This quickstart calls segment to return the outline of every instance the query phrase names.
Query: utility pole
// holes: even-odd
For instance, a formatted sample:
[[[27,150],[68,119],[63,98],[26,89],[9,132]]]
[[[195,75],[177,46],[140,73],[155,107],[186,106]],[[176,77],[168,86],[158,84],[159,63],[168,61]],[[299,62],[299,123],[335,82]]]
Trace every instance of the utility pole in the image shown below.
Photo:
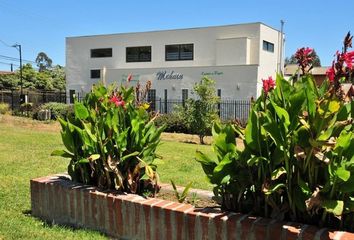
[[[281,26],[281,35],[280,40],[281,38],[280,45],[280,65],[279,69],[282,74],[283,72],[284,65],[283,62],[283,57],[284,41],[284,35],[283,37],[284,33],[283,31],[284,29],[284,22],[285,24],[284,20],[280,20]]]
[[[23,94],[23,83],[22,66],[22,52],[21,45],[16,43],[12,47],[16,48],[19,52],[20,60],[20,104],[24,103],[25,101],[25,96]]]

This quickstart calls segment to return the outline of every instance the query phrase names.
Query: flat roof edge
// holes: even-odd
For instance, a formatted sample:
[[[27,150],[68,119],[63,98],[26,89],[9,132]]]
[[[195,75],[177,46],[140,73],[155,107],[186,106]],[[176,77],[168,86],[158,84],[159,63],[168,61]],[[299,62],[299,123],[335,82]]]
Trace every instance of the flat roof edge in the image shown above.
[[[207,26],[201,27],[179,28],[175,29],[167,29],[155,30],[136,32],[123,32],[119,33],[101,34],[88,35],[74,36],[69,36],[65,38],[68,39],[83,38],[96,37],[110,36],[121,35],[131,34],[150,33],[155,33],[162,32],[175,31],[194,30],[211,28],[230,27],[234,26],[251,25],[262,25],[272,29],[276,31],[280,32],[279,30],[264,23],[260,22],[251,22],[249,23],[230,24],[224,25]]]

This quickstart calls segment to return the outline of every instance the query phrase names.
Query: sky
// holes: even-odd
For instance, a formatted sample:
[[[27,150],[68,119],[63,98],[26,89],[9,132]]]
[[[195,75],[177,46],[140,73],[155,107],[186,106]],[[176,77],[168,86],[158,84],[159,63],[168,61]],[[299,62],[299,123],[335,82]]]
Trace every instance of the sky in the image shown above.
[[[339,2],[327,0],[303,0],[291,1],[269,0],[249,0],[245,1],[229,0],[199,0],[189,1],[183,0],[175,1],[161,0],[143,1],[131,0],[127,1],[115,0],[62,0],[58,1],[38,0],[0,0],[0,70],[10,70],[9,63],[18,64],[19,52],[11,46],[16,43],[21,44],[24,63],[34,61],[38,53],[43,51],[52,59],[54,64],[59,64],[65,66],[65,37],[75,36],[135,32],[223,25],[253,22],[262,22],[272,27],[280,30],[280,20],[285,20],[284,31],[286,40],[285,47],[285,56],[291,56],[299,47],[310,47],[315,49],[321,60],[323,67],[331,64],[335,51],[341,49],[343,39],[348,31],[354,32],[354,19],[353,14],[354,4],[353,0]]]

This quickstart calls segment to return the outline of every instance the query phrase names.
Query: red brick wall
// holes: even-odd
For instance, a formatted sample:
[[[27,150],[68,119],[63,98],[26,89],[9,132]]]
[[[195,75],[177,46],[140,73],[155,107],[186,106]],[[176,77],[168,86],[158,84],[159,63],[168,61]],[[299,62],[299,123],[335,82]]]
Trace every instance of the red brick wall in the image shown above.
[[[342,239],[354,239],[354,233],[331,231],[301,224],[280,222],[274,220],[233,213],[212,209],[198,209],[188,204],[182,204],[165,200],[150,198],[146,199],[140,196],[129,194],[119,194],[115,192],[103,192],[94,187],[74,183],[56,176],[51,176],[31,180],[31,195],[32,215],[52,223],[81,227],[102,231],[108,235],[117,238],[150,239],[228,239],[248,239],[252,240],[263,239]]]

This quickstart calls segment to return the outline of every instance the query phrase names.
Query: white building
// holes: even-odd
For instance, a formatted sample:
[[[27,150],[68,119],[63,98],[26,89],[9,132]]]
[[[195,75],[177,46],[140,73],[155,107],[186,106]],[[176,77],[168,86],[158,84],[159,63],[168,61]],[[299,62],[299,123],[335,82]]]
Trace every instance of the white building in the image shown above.
[[[277,30],[262,23],[250,23],[233,25],[173,30],[156,31],[136,33],[124,33],[92,36],[70,37],[66,38],[66,61],[67,89],[69,94],[88,92],[93,84],[103,79],[106,83],[114,82],[121,83],[126,81],[127,75],[132,74],[133,78],[132,83],[139,81],[142,85],[148,80],[152,81],[152,89],[150,93],[150,99],[180,99],[194,96],[193,87],[205,74],[215,80],[219,95],[224,99],[249,99],[260,95],[262,84],[261,79],[275,75],[281,65],[282,57],[281,50],[282,34]]]

